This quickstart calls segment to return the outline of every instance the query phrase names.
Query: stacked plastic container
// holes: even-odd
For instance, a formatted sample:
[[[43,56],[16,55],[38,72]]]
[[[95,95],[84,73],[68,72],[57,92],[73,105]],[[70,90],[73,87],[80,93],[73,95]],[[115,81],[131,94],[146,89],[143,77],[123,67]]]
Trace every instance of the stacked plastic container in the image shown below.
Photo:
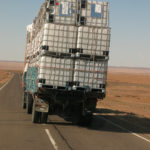
[[[110,28],[108,27],[109,19],[108,21],[109,16],[108,7],[108,2],[103,2],[92,0],[80,0],[82,1],[78,1],[78,8],[79,6],[78,15],[78,25],[79,25],[78,29],[77,48],[83,49],[82,50],[82,57],[86,55],[88,59],[80,59],[76,61],[75,66],[74,77],[74,81],[79,81],[81,87],[90,87],[91,90],[100,90],[104,92],[105,90],[106,81],[107,73],[107,69],[109,56],[110,38]]]
[[[37,76],[38,83],[37,87],[44,87],[61,89],[65,89],[99,91],[104,92],[106,81],[108,59],[109,54],[110,40],[110,29],[108,26],[108,3],[91,0],[47,0],[41,7],[39,12],[32,25],[28,26],[28,31],[26,51],[26,58],[29,63],[29,68],[37,68],[38,75]]]

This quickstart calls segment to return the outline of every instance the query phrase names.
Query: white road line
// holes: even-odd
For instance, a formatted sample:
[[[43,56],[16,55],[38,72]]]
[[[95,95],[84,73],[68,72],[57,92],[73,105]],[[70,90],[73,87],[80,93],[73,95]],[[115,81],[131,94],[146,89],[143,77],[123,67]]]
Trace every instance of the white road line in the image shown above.
[[[14,76],[14,75],[0,88],[0,91],[11,81]]]
[[[98,118],[102,118],[104,120],[117,127],[132,134],[133,135],[146,141],[150,143],[150,140],[146,139],[145,137],[141,136],[140,135],[129,130],[111,121],[103,117],[97,116]]]
[[[150,140],[149,140],[145,138],[144,137],[132,132],[132,134],[146,141],[150,143]]]
[[[45,129],[46,134],[48,135],[49,139],[53,146],[55,150],[58,150],[58,146],[57,145],[50,132],[48,129]]]

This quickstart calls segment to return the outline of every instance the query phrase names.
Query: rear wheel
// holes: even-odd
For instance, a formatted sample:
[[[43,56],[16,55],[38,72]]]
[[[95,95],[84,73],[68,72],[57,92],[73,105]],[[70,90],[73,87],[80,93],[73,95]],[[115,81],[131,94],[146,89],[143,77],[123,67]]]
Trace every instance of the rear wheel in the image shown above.
[[[22,108],[25,109],[26,109],[26,96],[27,98],[26,92],[23,92],[22,103]]]
[[[76,105],[78,106],[73,106],[71,110],[72,122],[74,124],[80,124],[81,119],[82,115],[82,110],[81,105]]]
[[[83,126],[87,126],[91,124],[93,116],[93,114],[91,110],[87,109],[81,104],[82,105],[78,105],[72,109],[72,122],[75,124]]]
[[[39,115],[41,115],[40,119],[40,123],[47,123],[48,117],[48,113],[44,112],[43,112]]]
[[[33,108],[32,117],[32,122],[35,123],[39,123],[40,119],[40,112],[37,112],[35,109],[35,104],[33,104]]]
[[[86,115],[81,117],[81,119],[79,123],[79,125],[87,126],[91,124],[92,123],[93,115],[91,112],[90,114],[86,114]]]
[[[26,98],[27,96],[27,112],[28,114],[32,114],[33,100],[32,95],[31,94],[27,94]]]

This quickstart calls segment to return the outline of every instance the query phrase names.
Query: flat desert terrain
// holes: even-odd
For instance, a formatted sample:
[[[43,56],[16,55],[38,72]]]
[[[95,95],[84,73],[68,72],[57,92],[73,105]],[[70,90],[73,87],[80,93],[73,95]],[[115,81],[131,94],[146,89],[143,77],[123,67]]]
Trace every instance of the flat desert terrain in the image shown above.
[[[2,87],[13,75],[13,73],[9,71],[0,70],[0,87]]]
[[[118,117],[119,118],[131,122],[136,125],[139,126],[146,128],[150,128],[150,69],[132,69],[124,68],[126,69],[114,68],[109,68],[108,75],[107,93],[107,97],[102,101],[98,101],[97,107],[101,113],[101,114]]]
[[[22,71],[24,66],[24,63],[22,62],[17,62],[13,61],[15,62],[7,61],[0,61],[0,70],[13,70],[14,72],[14,70],[18,71]]]
[[[22,63],[24,62],[18,62],[4,61],[0,61],[0,87],[3,85],[13,76],[14,72],[22,72],[24,64]]]

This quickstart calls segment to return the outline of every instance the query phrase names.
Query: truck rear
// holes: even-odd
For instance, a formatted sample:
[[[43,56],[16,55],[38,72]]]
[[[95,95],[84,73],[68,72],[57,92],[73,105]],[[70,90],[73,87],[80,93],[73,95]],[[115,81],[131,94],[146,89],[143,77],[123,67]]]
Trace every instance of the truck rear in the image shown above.
[[[104,99],[106,94],[106,88],[107,70],[109,57],[110,35],[111,30],[108,25],[109,24],[108,17],[109,13],[108,8],[108,2],[102,2],[91,0],[68,0],[64,1],[60,0],[46,0],[41,7],[37,16],[31,25],[27,26],[27,34],[25,60],[25,66],[23,78],[24,84],[24,89],[23,108],[27,108],[27,112],[32,115],[32,121],[35,123],[46,123],[49,114],[57,114],[74,123],[79,123],[89,124],[92,119],[92,115],[96,108],[97,99]]]

